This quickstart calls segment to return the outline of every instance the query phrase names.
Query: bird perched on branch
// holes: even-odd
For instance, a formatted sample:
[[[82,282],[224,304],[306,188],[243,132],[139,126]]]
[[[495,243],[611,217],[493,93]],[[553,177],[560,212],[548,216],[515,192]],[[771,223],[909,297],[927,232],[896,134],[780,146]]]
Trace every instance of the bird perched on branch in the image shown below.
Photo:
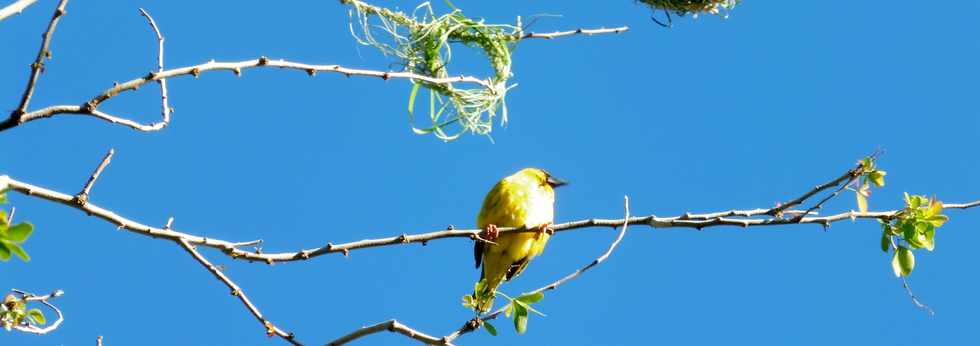
[[[481,313],[489,311],[492,307],[496,289],[504,280],[508,281],[519,275],[533,258],[542,253],[548,240],[553,232],[550,228],[554,220],[555,187],[566,185],[564,181],[557,179],[544,170],[536,168],[526,168],[499,181],[487,194],[477,219],[477,224],[483,231],[474,246],[474,254],[477,268],[483,265],[480,281],[476,285],[473,295],[473,307]],[[511,232],[503,234],[498,233],[497,227],[520,227],[534,232]]]

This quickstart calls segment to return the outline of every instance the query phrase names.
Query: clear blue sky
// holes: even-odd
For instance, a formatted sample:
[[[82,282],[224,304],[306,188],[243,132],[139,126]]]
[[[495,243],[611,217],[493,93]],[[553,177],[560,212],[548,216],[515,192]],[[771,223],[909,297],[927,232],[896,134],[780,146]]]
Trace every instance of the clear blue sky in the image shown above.
[[[976,99],[980,52],[977,2],[967,1],[948,9],[863,1],[786,2],[746,1],[727,18],[675,18],[673,30],[652,23],[649,10],[629,0],[580,2],[550,1],[500,3],[456,0],[468,15],[511,23],[516,15],[563,14],[537,22],[534,31],[629,25],[628,34],[523,42],[513,57],[516,87],[508,96],[511,122],[494,130],[493,140],[473,135],[449,144],[410,132],[404,111],[410,83],[324,74],[312,78],[296,71],[248,70],[240,79],[227,72],[175,79],[169,84],[175,119],[166,130],[148,135],[80,116],[38,121],[0,134],[0,174],[73,194],[108,148],[116,148],[116,157],[93,190],[92,202],[144,222],[160,225],[173,215],[180,230],[231,240],[265,239],[267,251],[283,251],[361,239],[474,225],[483,195],[495,181],[527,165],[545,168],[572,184],[559,190],[557,221],[622,216],[622,195],[631,196],[633,213],[665,215],[773,206],[837,175],[877,148],[888,150],[879,165],[888,172],[887,186],[873,194],[871,209],[899,208],[903,191],[935,195],[948,202],[980,199],[979,162],[975,149],[980,130]],[[481,331],[458,340],[465,345],[797,344],[976,344],[979,281],[975,269],[980,210],[948,212],[953,219],[938,232],[935,253],[920,253],[911,281],[917,293],[938,312],[933,318],[912,305],[878,246],[880,231],[875,222],[837,223],[826,233],[814,225],[760,229],[716,228],[704,231],[633,229],[607,263],[549,295],[536,306],[549,317],[531,319],[528,333],[518,337],[507,322],[496,322],[502,335],[494,338]],[[60,288],[68,294],[56,301],[68,318],[59,331],[45,337],[0,333],[3,345],[89,345],[101,334],[109,345],[275,345],[227,289],[174,244],[129,233],[72,209],[12,194],[18,220],[33,220],[37,230],[26,246],[33,261],[0,263],[0,290],[14,287],[41,293]],[[53,41],[54,54],[32,105],[74,104],[155,68],[156,42],[136,8],[147,7],[167,37],[168,67],[260,56],[377,69],[395,66],[370,47],[358,47],[348,33],[347,9],[333,0],[277,5],[213,1],[189,5],[147,1],[72,1]],[[453,239],[415,245],[365,250],[275,266],[234,262],[211,249],[203,252],[237,281],[269,318],[310,344],[323,343],[361,326],[393,318],[431,334],[445,335],[472,316],[459,304],[480,274],[473,267],[470,240]],[[14,109],[55,0],[44,0],[0,24],[0,113]],[[503,287],[504,292],[519,293],[541,286],[591,261],[615,236],[608,228],[561,233],[519,279]],[[155,85],[105,103],[103,109],[148,121],[158,118],[159,96]],[[401,336],[381,334],[358,344],[413,344]],[[854,209],[853,196],[847,194],[829,204],[826,212]],[[414,7],[414,2],[382,1],[382,5]]]

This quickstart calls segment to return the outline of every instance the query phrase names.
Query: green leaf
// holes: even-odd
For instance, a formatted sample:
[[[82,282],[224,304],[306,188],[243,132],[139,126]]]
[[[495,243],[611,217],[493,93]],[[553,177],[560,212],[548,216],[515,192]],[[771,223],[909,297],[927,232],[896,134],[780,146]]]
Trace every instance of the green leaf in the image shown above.
[[[7,215],[5,210],[0,210],[0,229],[2,229],[2,227],[5,227],[7,223]]]
[[[864,158],[861,163],[862,165],[862,169],[867,172],[873,171],[874,167],[874,160],[871,156]]]
[[[940,227],[949,219],[947,216],[943,215],[933,215],[925,219],[925,221],[929,222],[931,224],[935,227]]]
[[[526,332],[528,319],[527,315],[523,315],[521,316],[517,316],[515,319],[515,328],[518,333],[519,334],[523,334]]]
[[[890,231],[888,230],[884,230],[881,239],[881,249],[886,253],[888,253],[891,247],[890,236]]]
[[[46,320],[44,315],[43,314],[39,309],[35,308],[30,310],[27,313],[28,317],[34,321],[36,325],[42,325],[46,324]]]
[[[483,325],[485,329],[489,334],[493,336],[497,336],[498,334],[496,328],[489,322],[484,320]]]
[[[11,256],[11,251],[8,247],[7,243],[1,242],[0,243],[0,261],[6,262],[10,260]]]
[[[463,296],[462,301],[462,305],[467,308],[473,309],[477,309],[476,308],[475,302],[472,296],[468,294]]]
[[[27,240],[33,230],[33,226],[29,223],[25,222],[13,226],[8,229],[6,233],[7,234],[6,239],[11,242],[19,244]]]
[[[862,191],[856,191],[855,194],[858,208],[860,212],[867,212],[868,208],[867,197],[866,199],[865,195],[860,192]]]
[[[534,292],[536,293],[531,293],[520,296],[515,299],[528,304],[532,304],[537,302],[544,298],[544,294],[541,292]]]
[[[925,247],[923,233],[926,229],[927,223],[921,222],[913,223],[908,221],[903,228],[903,238],[909,245],[913,249]]]
[[[523,334],[526,330],[528,317],[528,313],[526,309],[520,304],[514,304],[514,320],[515,328],[518,334]]]
[[[875,186],[879,187],[883,187],[885,184],[884,177],[887,173],[886,171],[876,170],[874,171],[873,171],[868,174],[868,178]]]
[[[935,229],[933,228],[929,228],[931,229],[926,230],[922,236],[924,237],[923,243],[923,247],[927,249],[929,251],[933,251],[935,247],[934,236],[935,238]]]
[[[8,243],[6,245],[12,253],[18,256],[22,261],[26,262],[30,261],[30,258],[26,252],[24,251],[22,247],[16,244]]]
[[[514,305],[515,305],[513,302],[509,304],[506,307],[504,312],[506,317],[510,317],[510,316],[514,309]]]
[[[918,198],[914,198],[918,196],[910,196],[906,191],[905,196],[905,198],[907,206],[909,209],[917,209],[919,206],[919,202]]]
[[[514,300],[514,303],[520,306],[524,309],[528,311],[533,312],[541,316],[546,316],[546,315],[535,309],[530,306],[530,305],[519,300]]]
[[[893,271],[896,277],[900,277],[902,274],[902,270],[899,261],[898,257],[898,253],[897,250],[893,256],[891,263]]]
[[[936,215],[940,215],[942,211],[943,207],[942,202],[935,200],[933,200],[929,205],[925,215],[926,217],[930,217]]]
[[[903,246],[899,246],[899,248],[893,261],[893,270],[896,265],[897,261],[898,269],[896,270],[896,274],[900,274],[900,276],[908,276],[913,270],[915,265],[915,261],[913,252],[909,249]]]
[[[901,224],[901,232],[902,238],[908,242],[915,247],[922,247],[915,243],[916,237],[918,232],[913,222],[911,221],[906,221]]]
[[[924,196],[918,195],[913,195],[910,202],[911,202],[909,206],[911,209],[917,209],[925,205],[929,205],[929,199]]]

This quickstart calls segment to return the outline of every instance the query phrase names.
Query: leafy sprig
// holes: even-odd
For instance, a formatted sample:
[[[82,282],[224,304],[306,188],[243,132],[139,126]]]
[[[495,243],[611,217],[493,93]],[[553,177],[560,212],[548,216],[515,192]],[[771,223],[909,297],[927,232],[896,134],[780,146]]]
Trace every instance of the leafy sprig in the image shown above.
[[[544,317],[547,316],[530,306],[535,303],[543,299],[544,295],[542,292],[534,292],[532,293],[527,293],[515,298],[513,298],[503,295],[511,301],[505,307],[504,313],[506,317],[511,317],[512,314],[516,332],[520,334],[526,333],[529,311]]]
[[[868,199],[871,194],[871,186],[880,187],[885,187],[885,182],[884,178],[887,174],[887,171],[880,170],[876,167],[875,156],[871,156],[864,158],[861,162],[861,174],[860,179],[854,181],[856,186],[854,189],[859,211],[864,212],[868,212]]]
[[[0,308],[0,326],[9,331],[18,326],[27,326],[31,325],[38,326],[46,324],[46,319],[42,311],[36,308],[27,309],[27,300],[23,297],[12,293],[6,295]]]
[[[879,220],[882,228],[881,249],[886,253],[892,253],[892,267],[896,276],[908,276],[913,270],[916,264],[913,250],[923,248],[929,251],[933,251],[935,247],[935,238],[936,230],[942,226],[948,221],[948,217],[942,214],[943,204],[939,200],[920,195],[910,195],[905,192],[904,199],[907,206],[886,221]]]
[[[543,316],[547,316],[531,306],[544,298],[544,294],[540,292],[525,293],[515,298],[498,291],[487,293],[483,290],[484,280],[480,280],[475,285],[474,294],[463,296],[463,306],[481,313],[489,310],[492,306],[485,306],[486,302],[493,301],[488,299],[485,294],[499,295],[504,297],[509,300],[508,304],[501,308],[506,317],[512,317],[515,328],[518,334],[522,334],[526,332],[530,312]],[[480,319],[480,323],[488,333],[494,336],[498,334],[496,327],[488,321]]]
[[[0,210],[0,261],[7,262],[14,255],[26,262],[31,259],[21,245],[29,238],[33,231],[33,225],[28,222],[24,222],[16,224],[11,224],[10,218],[5,210]],[[0,190],[0,204],[6,204],[6,200],[5,191]]]

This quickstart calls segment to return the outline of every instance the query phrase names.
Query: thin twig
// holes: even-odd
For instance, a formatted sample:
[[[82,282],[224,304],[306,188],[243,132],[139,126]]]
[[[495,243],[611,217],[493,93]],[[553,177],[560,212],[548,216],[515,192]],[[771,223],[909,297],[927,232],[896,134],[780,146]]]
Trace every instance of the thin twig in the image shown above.
[[[22,295],[22,299],[26,302],[34,301],[38,301],[45,305],[56,313],[57,319],[46,327],[42,328],[30,324],[24,325],[13,326],[13,329],[27,333],[41,335],[47,334],[57,329],[64,320],[64,316],[59,308],[49,302],[49,300],[64,295],[63,290],[56,290],[49,294],[41,296],[36,296],[27,292],[14,289],[12,291],[16,292]]]
[[[858,165],[837,178],[823,184],[816,186],[812,189],[796,199],[787,202],[770,209],[766,214],[772,216],[779,216],[785,210],[801,204],[809,198],[824,190],[841,185],[844,181],[849,181],[860,175],[863,169],[863,163],[858,163]]]
[[[109,148],[109,150],[100,163],[90,176],[80,192],[75,196],[76,200],[76,203],[80,203],[82,204],[87,203],[88,199],[91,189],[98,178],[103,171],[109,164],[114,153],[114,149]]]
[[[38,0],[18,0],[13,3],[6,6],[0,9],[0,21],[1,21],[13,15],[19,14],[27,7],[31,5]]]
[[[628,31],[630,27],[626,26],[614,28],[584,29],[580,28],[580,29],[564,31],[559,31],[548,33],[537,33],[531,32],[520,36],[520,39],[533,39],[537,38],[544,39],[550,39],[567,36],[577,35],[582,34],[586,35],[605,34],[611,33],[616,34]]]
[[[231,290],[231,294],[239,299],[257,320],[262,324],[266,331],[270,336],[275,335],[294,345],[302,345],[295,338],[293,334],[285,331],[276,326],[264,317],[258,309],[250,300],[236,283],[234,283],[231,279],[199,253],[186,239],[178,239],[176,242],[218,279],[226,285]]]
[[[913,292],[906,276],[902,275],[901,278],[903,286],[907,294],[915,305],[920,308],[928,312],[929,315],[934,316],[936,312],[932,308],[925,304],[920,301],[920,300]]]
[[[568,275],[549,284],[532,291],[529,293],[541,293],[549,290],[553,290],[563,284],[580,276],[585,272],[595,267],[607,259],[616,248],[625,236],[630,220],[629,196],[624,196],[624,221],[621,225],[620,231],[614,241],[610,244],[605,252],[585,266]],[[484,316],[478,317],[466,322],[462,327],[441,339],[442,342],[449,343],[464,334],[474,331],[487,320],[494,319],[506,310],[506,305],[493,312]]]
[[[600,256],[587,265],[568,275],[550,284],[533,291],[531,293],[537,293],[555,289],[559,286],[578,277],[585,272],[605,261],[613,252],[625,236],[628,226],[630,217],[629,198],[628,196],[624,196],[624,221],[616,238],[609,246],[605,252]]]
[[[360,338],[368,335],[385,331],[402,334],[408,337],[429,345],[443,345],[450,346],[454,344],[444,341],[443,339],[431,336],[413,329],[393,319],[373,325],[360,328],[351,333],[327,343],[326,346],[340,346]]]
[[[42,36],[42,43],[35,61],[31,65],[31,73],[26,87],[18,107],[11,115],[11,118],[19,117],[25,113],[36,86],[38,80],[40,75],[44,69],[44,60],[51,57],[50,45],[53,35],[61,17],[67,12],[65,11],[68,0],[61,0],[58,5],[50,21],[46,30]]]

